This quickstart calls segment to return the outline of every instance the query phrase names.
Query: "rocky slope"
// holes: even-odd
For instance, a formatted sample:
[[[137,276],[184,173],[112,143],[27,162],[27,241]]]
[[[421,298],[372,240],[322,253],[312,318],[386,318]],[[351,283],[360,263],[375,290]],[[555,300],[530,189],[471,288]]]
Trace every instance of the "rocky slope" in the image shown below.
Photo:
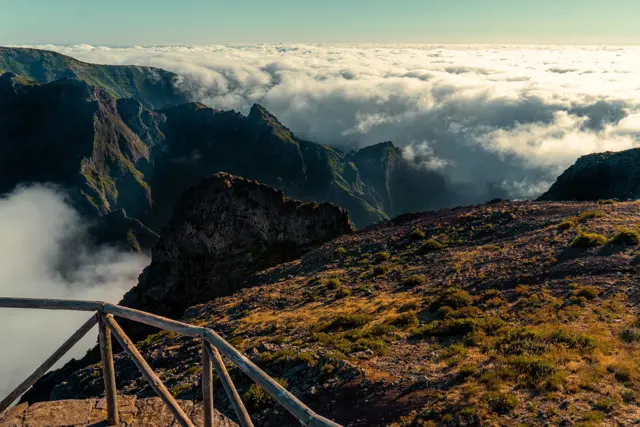
[[[357,226],[362,227],[401,213],[439,207],[454,204],[445,195],[452,193],[444,179],[436,173],[414,168],[402,158],[400,150],[391,143],[378,144],[353,153],[344,153],[335,149],[299,139],[261,106],[255,104],[247,117],[233,111],[218,111],[196,103],[183,104],[158,111],[147,109],[137,100],[116,98],[108,92],[77,79],[64,79],[45,84],[33,83],[16,74],[6,73],[0,76],[0,193],[7,193],[20,184],[48,182],[56,184],[68,190],[75,207],[95,222],[94,234],[98,239],[123,243],[136,250],[148,250],[157,239],[157,235],[170,218],[174,205],[185,190],[221,170],[260,181],[282,190],[289,196],[306,201],[330,201],[346,208]]]
[[[35,49],[6,47],[0,46],[0,74],[10,72],[40,83],[47,83],[64,78],[70,78],[83,81],[90,85],[103,89],[117,98],[134,98],[138,100],[148,108],[162,108],[172,105],[182,104],[189,101],[187,94],[179,88],[179,80],[176,74],[158,68],[139,66],[121,66],[89,64],[55,52]]]
[[[343,424],[358,426],[389,425],[632,425],[640,416],[640,371],[637,362],[640,351],[640,322],[638,318],[638,224],[640,220],[639,203],[508,202],[408,215],[336,239],[292,261],[255,272],[247,281],[261,284],[191,308],[185,314],[184,321],[212,327],[272,375],[286,381],[287,387],[318,412]],[[137,343],[143,353],[178,398],[199,399],[199,341],[160,332]],[[258,425],[296,425],[282,410],[278,410],[234,368],[230,371]],[[76,370],[52,390],[53,399],[97,397],[103,393],[98,364]],[[127,357],[116,356],[117,384],[124,393],[144,397],[152,393]],[[218,386],[218,409],[233,418],[229,404]]]
[[[621,200],[640,199],[640,149],[631,149],[626,151],[597,153],[583,156],[562,174],[547,192],[541,196],[539,200],[594,200],[615,198]]]

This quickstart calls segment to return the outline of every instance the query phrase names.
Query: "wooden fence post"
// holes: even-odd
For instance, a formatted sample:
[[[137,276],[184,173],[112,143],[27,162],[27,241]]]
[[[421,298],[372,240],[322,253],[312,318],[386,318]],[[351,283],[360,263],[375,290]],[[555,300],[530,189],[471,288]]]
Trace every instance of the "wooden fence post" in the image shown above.
[[[144,359],[133,343],[110,314],[104,317],[106,324],[123,348],[131,357],[136,365],[147,380],[152,388],[159,396],[167,406],[178,422],[183,427],[195,427],[194,425],[164,385]]]
[[[213,422],[213,388],[212,365],[210,356],[206,349],[207,341],[202,340],[201,358],[202,360],[202,389],[203,403],[204,423],[204,427],[213,427],[214,423]]]
[[[120,422],[119,417],[114,365],[112,349],[111,334],[105,323],[104,314],[99,314],[99,338],[103,376],[105,388],[105,395],[107,406],[107,420],[109,426],[119,425]]]

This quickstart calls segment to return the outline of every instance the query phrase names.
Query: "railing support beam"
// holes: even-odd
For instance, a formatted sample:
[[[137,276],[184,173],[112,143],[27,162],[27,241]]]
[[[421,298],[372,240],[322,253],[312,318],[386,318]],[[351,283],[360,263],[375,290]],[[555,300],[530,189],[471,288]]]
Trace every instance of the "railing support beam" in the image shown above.
[[[99,338],[102,366],[103,376],[105,388],[105,395],[107,406],[107,420],[109,426],[115,426],[120,424],[119,417],[114,365],[112,349],[111,333],[106,325],[104,315],[99,313]]]
[[[79,341],[93,328],[98,321],[97,315],[93,315],[68,339],[47,359],[28,377],[20,384],[6,397],[0,403],[0,414],[2,414],[8,407],[34,384]]]
[[[237,416],[241,427],[254,427],[249,415],[231,379],[225,366],[222,358],[219,352],[209,343],[203,340],[205,348],[220,379]]]
[[[161,381],[155,374],[151,368],[144,359],[128,336],[124,332],[110,314],[104,317],[106,324],[123,348],[131,357],[143,375],[147,380],[152,388],[164,402],[182,427],[195,427],[191,421]]]

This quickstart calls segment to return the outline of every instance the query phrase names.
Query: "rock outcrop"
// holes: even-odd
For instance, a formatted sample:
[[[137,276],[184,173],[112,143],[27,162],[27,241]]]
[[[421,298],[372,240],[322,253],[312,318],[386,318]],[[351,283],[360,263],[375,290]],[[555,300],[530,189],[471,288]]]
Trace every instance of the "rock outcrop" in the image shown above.
[[[24,427],[107,426],[106,420],[107,416],[105,399],[85,399],[83,400],[66,400],[36,403],[30,406],[26,403],[20,404],[7,410],[4,414],[0,414],[0,427]],[[138,399],[134,396],[119,396],[119,410],[122,427],[143,427],[152,426],[161,427],[178,425],[173,416],[160,398],[154,398]],[[195,404],[191,401],[179,401],[179,403],[196,426],[203,426],[203,413],[201,404]],[[222,427],[234,427],[238,425],[215,410],[214,415],[214,425]]]
[[[140,276],[139,284],[126,294],[122,301],[123,305],[171,317],[181,316],[186,308],[218,297],[231,294],[241,288],[252,285],[245,280],[253,272],[297,258],[313,246],[354,230],[347,211],[335,205],[327,203],[306,203],[286,198],[282,192],[265,185],[225,173],[219,173],[188,190],[181,198],[168,225],[163,231],[161,239],[153,249],[151,265]]]
[[[546,193],[541,196],[538,200],[551,201],[585,201],[615,198],[621,200],[636,199],[640,197],[640,149],[631,149],[618,152],[606,152],[587,155],[580,158],[562,174]]]

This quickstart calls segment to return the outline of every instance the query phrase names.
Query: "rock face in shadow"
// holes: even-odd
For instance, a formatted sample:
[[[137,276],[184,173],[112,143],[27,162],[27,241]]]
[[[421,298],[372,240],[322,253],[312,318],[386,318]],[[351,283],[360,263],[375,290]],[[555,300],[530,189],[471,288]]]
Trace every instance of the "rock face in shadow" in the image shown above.
[[[613,198],[621,200],[636,199],[640,197],[640,149],[631,149],[626,151],[597,153],[583,156],[579,159],[561,175],[547,192],[541,196],[538,200],[551,201],[588,201]]]
[[[297,258],[311,247],[352,231],[353,227],[347,211],[331,203],[306,203],[286,198],[282,192],[260,183],[224,173],[219,173],[188,190],[181,198],[168,225],[163,231],[161,239],[152,251],[152,263],[140,276],[139,284],[126,294],[121,304],[165,316],[178,317],[191,305],[208,301],[216,297],[228,295],[250,284],[244,281],[253,272]]]

